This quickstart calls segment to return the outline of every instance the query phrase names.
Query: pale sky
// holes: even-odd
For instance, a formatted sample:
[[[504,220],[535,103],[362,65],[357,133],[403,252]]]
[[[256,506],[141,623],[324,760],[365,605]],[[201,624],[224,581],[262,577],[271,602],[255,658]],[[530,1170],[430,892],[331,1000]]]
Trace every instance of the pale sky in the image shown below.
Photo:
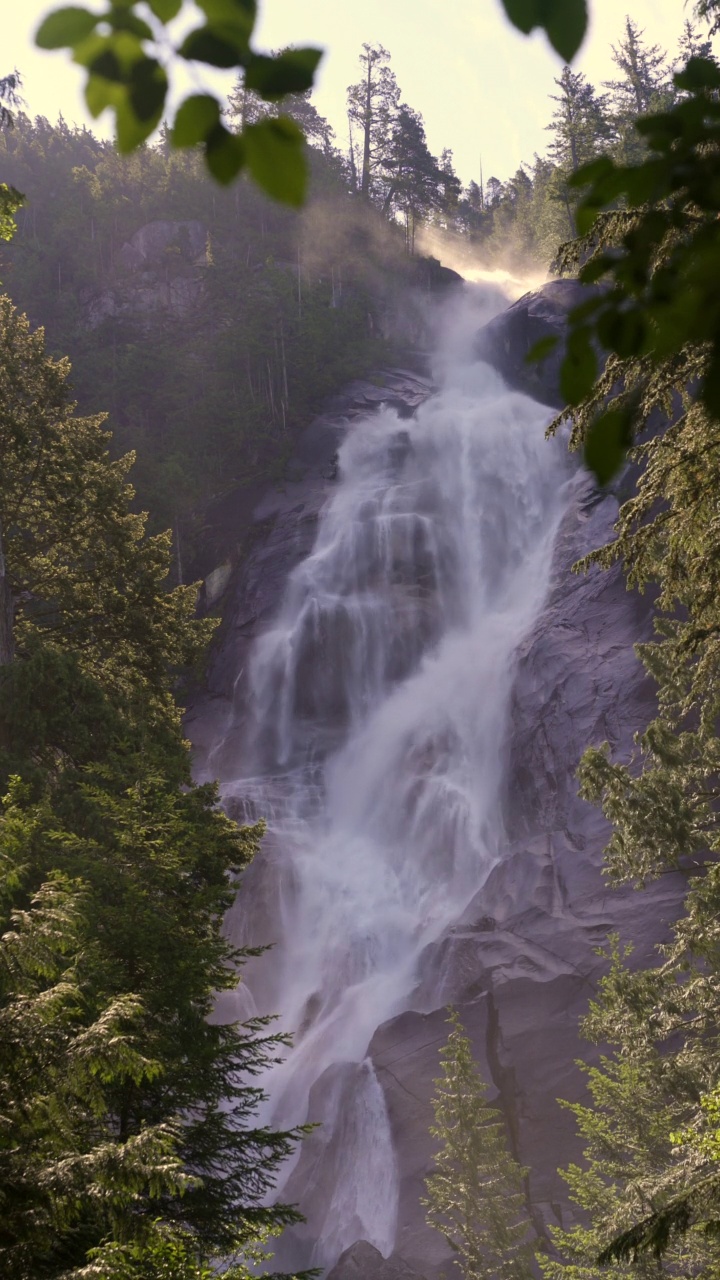
[[[430,149],[437,155],[446,146],[453,149],[457,171],[464,182],[478,177],[481,160],[485,177],[509,178],[521,162],[547,149],[545,127],[551,114],[548,96],[563,66],[541,35],[525,38],[508,25],[499,0],[262,0],[255,47],[268,49],[291,43],[320,45],[325,51],[314,102],[336,129],[339,145],[346,146],[345,89],[358,75],[357,56],[362,42],[379,42],[389,50],[404,100],[424,116]],[[111,128],[107,115],[94,124],[85,110],[81,94],[82,74],[63,53],[42,53],[33,48],[33,34],[44,14],[64,0],[0,0],[1,75],[16,66],[23,73],[28,113],[55,120],[60,110],[68,122],[86,123],[107,137]],[[691,10],[680,0],[590,0],[593,27],[574,66],[596,84],[614,75],[609,45],[618,40],[627,11],[645,31],[647,39],[675,53],[684,18]],[[199,71],[193,84],[228,89],[233,78]]]

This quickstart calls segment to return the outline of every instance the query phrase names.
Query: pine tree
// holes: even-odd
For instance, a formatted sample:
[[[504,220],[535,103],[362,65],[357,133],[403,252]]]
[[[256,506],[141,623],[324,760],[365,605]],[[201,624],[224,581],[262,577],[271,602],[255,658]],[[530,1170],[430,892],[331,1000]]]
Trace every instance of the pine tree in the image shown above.
[[[612,1052],[591,1079],[593,1106],[575,1110],[587,1143],[587,1167],[568,1170],[568,1179],[590,1222],[556,1237],[562,1261],[547,1265],[551,1276],[603,1275],[602,1264],[618,1260],[633,1274],[669,1273],[713,1278],[719,1271],[720,1173],[718,1162],[716,1089],[720,1073],[720,952],[717,923],[720,912],[720,539],[716,498],[720,487],[720,423],[695,396],[709,365],[707,346],[691,342],[664,348],[663,354],[613,355],[589,396],[559,417],[573,423],[573,444],[587,440],[608,397],[629,423],[637,443],[631,453],[640,474],[633,491],[620,507],[613,540],[575,567],[623,565],[629,585],[655,592],[655,637],[636,648],[657,689],[657,714],[637,736],[631,760],[613,761],[608,745],[585,752],[579,773],[582,796],[602,808],[613,829],[604,857],[609,882],[642,885],[670,871],[686,875],[684,908],[653,965],[633,971],[618,951],[585,1027],[590,1038],[611,1044]],[[686,198],[677,205],[677,221],[658,219],[659,208],[604,213],[588,237],[565,251],[566,265],[617,249],[629,231],[640,243],[648,225],[657,230],[650,270],[663,267],[699,216]],[[715,205],[706,216],[714,228]]]
[[[658,45],[649,45],[643,38],[644,33],[631,18],[627,15],[623,37],[612,49],[612,58],[621,74],[619,79],[604,82],[604,87],[609,91],[608,100],[611,121],[615,137],[615,150],[622,163],[635,163],[643,157],[644,145],[635,128],[635,121],[639,116],[651,111],[660,111],[672,98],[666,54]]]
[[[268,1236],[299,1217],[292,1206],[268,1203],[278,1169],[301,1135],[300,1130],[274,1131],[257,1123],[255,1113],[263,1092],[251,1082],[288,1044],[262,1020],[219,1026],[209,1022],[216,991],[235,987],[244,955],[227,942],[220,927],[262,831],[237,829],[218,808],[215,788],[193,785],[174,692],[182,663],[197,656],[213,627],[194,618],[194,587],[169,590],[170,538],[148,538],[125,479],[128,461],[112,462],[100,420],[74,418],[67,388],[68,365],[45,354],[42,335],[0,298],[0,438],[3,454],[0,489],[6,580],[12,594],[12,648],[0,669],[0,787],[10,786],[0,818],[0,852],[6,861],[0,896],[0,1055],[7,1049],[0,1112],[0,1271],[11,1280],[94,1275],[147,1278],[146,1246],[160,1278],[166,1260],[184,1255],[193,1280],[213,1257],[235,1260],[241,1268]]]
[[[365,43],[359,57],[362,73],[361,80],[347,88],[348,120],[359,132],[360,140],[357,144],[353,162],[355,170],[359,175],[359,194],[367,200],[383,191],[377,192],[379,168],[386,157],[393,122],[397,111],[400,92],[394,73],[389,66],[390,53],[381,46]]]
[[[442,1076],[437,1081],[433,1104],[436,1121],[430,1132],[440,1144],[433,1173],[426,1179],[427,1197],[422,1201],[427,1208],[427,1222],[443,1234],[453,1250],[465,1280],[529,1280],[532,1274],[529,1226],[522,1183],[526,1173],[509,1153],[502,1115],[487,1103],[487,1088],[472,1057],[471,1046],[455,1010],[449,1017],[452,1029],[441,1053]]]
[[[607,100],[605,96],[598,97],[593,87],[581,73],[575,73],[566,65],[560,77],[554,81],[559,90],[558,94],[551,95],[551,100],[557,104],[555,111],[546,129],[554,134],[548,152],[556,164],[566,171],[574,173],[582,165],[595,158],[610,142],[611,132],[606,110]]]
[[[612,49],[612,58],[621,74],[621,79],[607,82],[605,86],[611,91],[613,105],[617,116],[631,119],[646,113],[657,105],[667,81],[667,54],[657,45],[648,45],[643,38],[644,33],[631,18],[626,16],[624,36]]]
[[[416,226],[419,221],[429,218],[432,211],[442,206],[448,186],[453,188],[452,175],[440,167],[436,158],[432,156],[427,145],[422,117],[405,104],[400,104],[392,126],[386,150],[380,166],[386,176],[387,188],[382,209],[386,214],[399,213],[404,218],[406,230],[406,245],[409,252],[413,253]]]

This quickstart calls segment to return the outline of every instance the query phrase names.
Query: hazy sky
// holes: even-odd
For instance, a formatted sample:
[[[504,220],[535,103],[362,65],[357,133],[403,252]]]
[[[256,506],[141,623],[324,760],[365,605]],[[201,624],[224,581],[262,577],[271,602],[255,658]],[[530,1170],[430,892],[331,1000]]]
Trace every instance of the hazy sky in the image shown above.
[[[424,115],[430,148],[438,154],[446,145],[454,150],[456,167],[464,182],[478,176],[481,158],[485,177],[508,178],[521,162],[545,150],[553,79],[560,74],[561,64],[542,37],[525,38],[507,24],[499,0],[262,0],[257,46],[271,48],[290,43],[310,43],[325,47],[315,104],[335,127],[340,145],[346,145],[345,89],[357,76],[357,54],[363,41],[382,43],[390,52],[404,100]],[[0,30],[2,34],[2,73],[16,66],[23,73],[28,112],[55,119],[60,110],[68,121],[92,124],[81,99],[81,71],[70,64],[66,55],[41,53],[33,48],[32,36],[42,16],[55,6],[47,0],[0,0]],[[613,75],[610,45],[618,39],[626,11],[644,28],[648,39],[674,52],[684,19],[691,10],[680,0],[590,0],[593,27],[575,66],[597,84]],[[229,87],[232,78],[217,76],[214,87]],[[107,135],[109,127],[103,117],[92,127]]]

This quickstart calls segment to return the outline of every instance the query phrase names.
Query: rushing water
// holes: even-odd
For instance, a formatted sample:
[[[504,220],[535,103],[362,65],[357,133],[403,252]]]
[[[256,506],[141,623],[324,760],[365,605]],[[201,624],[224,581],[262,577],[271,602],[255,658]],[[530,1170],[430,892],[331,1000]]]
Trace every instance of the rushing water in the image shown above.
[[[341,448],[338,483],[320,518],[313,552],[291,573],[278,616],[255,646],[247,678],[246,739],[235,780],[224,787],[225,797],[269,818],[269,868],[263,893],[271,899],[277,945],[256,967],[250,986],[258,1006],[280,1008],[284,1025],[295,1031],[295,1048],[267,1080],[275,1123],[297,1123],[306,1117],[310,1087],[333,1063],[361,1063],[350,1099],[329,1077],[325,1124],[335,1137],[331,1201],[313,1261],[326,1265],[359,1236],[390,1253],[396,1229],[397,1181],[383,1094],[366,1053],[377,1026],[410,1005],[420,953],[453,924],[501,854],[503,835],[499,809],[502,751],[515,652],[546,594],[554,534],[566,500],[567,480],[562,449],[544,441],[548,410],[506,387],[490,368],[472,360],[470,337],[498,306],[498,295],[486,289],[468,290],[446,321],[434,371],[441,389],[407,421],[389,407],[352,425]]]

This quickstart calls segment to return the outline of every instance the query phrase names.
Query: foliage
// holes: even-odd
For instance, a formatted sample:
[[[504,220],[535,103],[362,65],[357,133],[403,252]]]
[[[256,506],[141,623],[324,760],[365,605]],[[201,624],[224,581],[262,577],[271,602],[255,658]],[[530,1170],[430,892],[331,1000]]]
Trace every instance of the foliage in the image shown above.
[[[23,203],[24,197],[13,187],[3,182],[0,186],[0,241],[10,241],[15,230],[14,215]],[[19,92],[21,81],[20,74],[16,71],[0,79],[0,130],[13,127],[13,109],[20,104]]]
[[[713,316],[685,312],[685,293],[691,293],[690,307],[703,306],[692,272],[712,270],[714,141],[718,73],[714,62],[693,60],[674,82],[680,98],[673,108],[638,123],[649,150],[638,166],[618,166],[605,159],[594,166],[594,187],[579,210],[585,237],[562,252],[563,266],[582,264],[581,277],[610,284],[578,311],[570,341],[572,406],[559,417],[572,423],[572,444],[583,443],[599,477],[608,480],[630,450],[632,491],[620,507],[613,542],[587,556],[576,569],[622,563],[630,586],[655,592],[655,637],[636,649],[657,687],[657,715],[637,737],[635,755],[623,764],[612,759],[608,745],[586,751],[579,774],[583,798],[601,806],[612,827],[604,868],[611,883],[644,884],[669,872],[685,876],[684,908],[654,964],[637,970],[615,942],[609,971],[584,1027],[587,1037],[612,1049],[588,1075],[592,1104],[573,1108],[586,1143],[585,1164],[564,1173],[583,1216],[581,1224],[552,1234],[560,1256],[543,1264],[549,1277],[601,1277],[610,1264],[630,1275],[716,1276],[720,1265],[720,1175],[718,1171],[718,1080],[720,1076],[718,977],[720,742],[718,735],[719,620],[717,578],[718,420],[713,399]],[[611,351],[606,368],[593,387],[597,339]]]
[[[522,1183],[527,1171],[520,1168],[508,1151],[504,1122],[500,1113],[486,1102],[487,1088],[472,1057],[471,1046],[455,1010],[449,1019],[452,1029],[440,1054],[442,1077],[435,1081],[436,1090],[433,1102],[435,1121],[430,1134],[441,1143],[431,1175],[426,1180],[427,1196],[422,1202],[427,1208],[427,1223],[440,1231],[452,1247],[465,1280],[528,1280],[532,1273],[529,1229]]]
[[[270,55],[257,53],[251,46],[257,11],[256,0],[196,0],[204,20],[177,43],[169,25],[189,8],[182,0],[107,0],[107,8],[99,14],[75,5],[54,10],[42,22],[35,36],[39,47],[50,50],[69,48],[74,61],[86,70],[85,97],[93,118],[109,107],[115,114],[118,147],[126,153],[135,149],[154,132],[163,117],[173,72],[179,60],[222,68],[240,67],[243,87],[269,104],[310,90],[322,51],[312,48],[286,48]],[[249,122],[243,118],[239,135],[226,128],[219,99],[209,92],[186,96],[176,110],[171,136],[174,147],[202,146],[209,171],[221,183],[231,182],[244,167],[269,194],[291,204],[302,204],[305,192],[306,168],[302,151],[303,134],[290,115],[267,114]],[[509,19],[525,34],[541,26],[558,53],[569,62],[581,45],[587,25],[586,0],[502,0]],[[367,144],[361,180],[363,195],[368,195]],[[357,109],[369,119],[367,90]],[[378,60],[368,53],[368,80],[372,80],[371,62]]]
[[[273,55],[259,54],[250,47],[256,18],[256,0],[198,0],[204,20],[177,43],[171,36],[169,25],[183,7],[183,0],[110,0],[101,14],[76,6],[56,9],[43,20],[36,34],[36,44],[46,50],[70,48],[73,60],[86,70],[85,100],[94,119],[108,107],[114,112],[118,149],[126,154],[140,145],[153,133],[164,117],[172,67],[180,60],[211,67],[242,68],[244,83],[265,102],[276,102],[286,95],[304,92],[311,87],[322,52],[313,48],[290,48]],[[202,146],[207,167],[217,182],[230,183],[244,168],[268,194],[291,205],[303,204],[307,175],[302,134],[290,116],[269,117],[246,124],[238,135],[222,122],[222,105],[214,94],[204,92],[187,95],[176,108],[171,131],[172,145],[181,148]]]
[[[570,62],[578,51],[586,33],[588,18],[586,0],[502,0],[505,11],[511,22],[524,34],[530,34],[536,27],[544,30],[553,48],[566,62]]]
[[[114,456],[135,451],[134,486],[155,530],[172,526],[179,534],[183,570],[192,558],[205,508],[212,497],[279,469],[296,433],[330,393],[390,355],[381,331],[387,296],[400,287],[406,266],[402,235],[387,229],[380,216],[364,209],[361,226],[347,195],[337,153],[312,150],[313,195],[302,217],[263,198],[250,183],[239,182],[232,191],[219,190],[206,178],[200,156],[157,146],[124,158],[88,132],[19,116],[14,131],[0,136],[3,171],[28,195],[13,243],[4,252],[3,278],[18,304],[45,327],[50,350],[68,352],[73,362],[73,390],[85,415],[111,411]],[[142,228],[165,223],[168,232],[144,261],[130,243]],[[357,243],[368,245],[364,261],[358,262]],[[314,233],[318,219],[328,226],[321,237]]]
[[[302,1130],[275,1132],[255,1119],[262,1092],[253,1081],[288,1043],[262,1019],[220,1026],[209,1022],[216,991],[235,988],[244,955],[225,940],[220,925],[261,835],[261,827],[238,830],[219,809],[213,786],[193,786],[174,693],[181,664],[196,656],[213,627],[195,618],[192,588],[167,589],[169,539],[145,536],[142,517],[130,513],[125,463],[112,463],[99,422],[73,418],[67,390],[68,365],[45,355],[43,339],[5,299],[0,306],[0,381],[3,403],[0,514],[15,644],[0,667],[0,781],[10,787],[0,819],[0,1033],[3,1083],[0,1087],[0,1265],[8,1280],[50,1277],[206,1275],[211,1259],[226,1258],[243,1278],[267,1238],[298,1217],[292,1206],[267,1204],[278,1169]]]
[[[720,126],[720,69],[712,60],[693,58],[674,82],[682,97],[670,110],[638,119],[636,127],[649,149],[641,164],[619,165],[606,156],[579,170],[570,185],[589,187],[578,208],[578,228],[585,239],[565,249],[559,262],[564,269],[579,265],[582,282],[606,285],[570,314],[571,328],[564,368],[566,396],[573,406],[590,397],[598,372],[596,344],[620,359],[643,357],[648,377],[659,376],[678,352],[700,380],[700,400],[713,415],[720,413],[720,326],[716,282],[720,265],[717,182],[717,137]],[[599,414],[594,429],[598,455],[606,459],[606,475],[618,469],[630,441],[629,416],[619,432],[617,416]],[[617,212],[602,212],[619,201]]]

